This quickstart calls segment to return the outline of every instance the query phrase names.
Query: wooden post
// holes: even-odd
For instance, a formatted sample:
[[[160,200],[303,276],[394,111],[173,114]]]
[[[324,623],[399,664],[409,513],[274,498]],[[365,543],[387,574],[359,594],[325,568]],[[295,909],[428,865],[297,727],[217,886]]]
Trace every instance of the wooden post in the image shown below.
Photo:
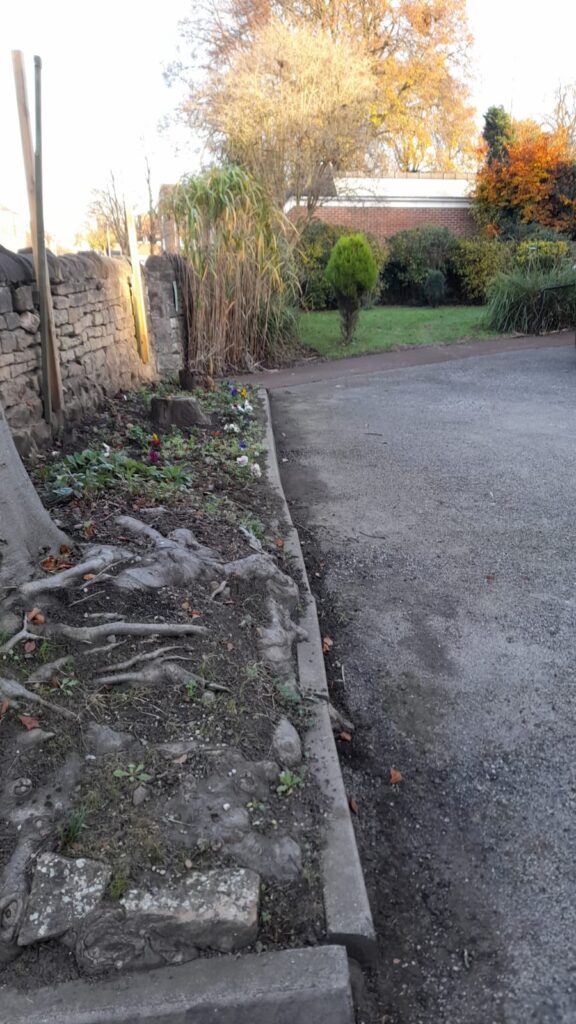
[[[149,349],[148,328],[146,314],[142,278],[138,250],[135,225],[132,208],[126,207],[126,220],[130,259],[132,267],[132,298],[136,335],[139,354],[143,363],[149,363]]]
[[[60,413],[63,409],[63,395],[47,260],[46,255],[43,216],[42,175],[41,94],[41,59],[35,56],[36,145],[36,151],[34,155],[22,51],[12,51],[13,66],[23,155],[29,204],[35,275],[40,296],[44,414],[45,419],[50,423],[52,411]]]

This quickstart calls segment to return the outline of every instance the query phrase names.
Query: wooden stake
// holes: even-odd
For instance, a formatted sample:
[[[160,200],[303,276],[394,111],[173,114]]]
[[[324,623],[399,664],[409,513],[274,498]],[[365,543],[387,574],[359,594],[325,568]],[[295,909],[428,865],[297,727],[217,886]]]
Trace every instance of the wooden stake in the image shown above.
[[[143,363],[149,363],[149,348],[148,329],[145,306],[141,270],[139,258],[135,225],[132,208],[126,207],[126,218],[129,252],[132,268],[132,298],[136,335],[139,354]]]
[[[44,409],[44,418],[51,424],[52,412],[61,412],[63,408],[63,396],[59,360],[46,251],[43,218],[42,173],[41,96],[41,59],[35,56],[36,145],[36,151],[34,155],[26,86],[23,55],[21,51],[12,51],[13,66],[23,155],[29,204],[35,274],[40,296],[41,333],[42,345],[42,374]]]

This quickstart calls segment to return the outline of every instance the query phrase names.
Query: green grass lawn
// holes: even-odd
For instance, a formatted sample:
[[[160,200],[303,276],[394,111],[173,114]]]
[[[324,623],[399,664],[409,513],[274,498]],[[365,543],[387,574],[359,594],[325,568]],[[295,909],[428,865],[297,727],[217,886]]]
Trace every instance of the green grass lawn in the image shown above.
[[[339,313],[335,311],[304,313],[300,319],[300,331],[302,343],[327,358],[338,358],[375,351],[383,351],[402,346],[407,346],[451,343],[467,338],[482,338],[495,336],[495,331],[487,332],[481,325],[484,309],[478,306],[408,307],[380,306],[361,312],[355,339],[349,347],[341,342]]]

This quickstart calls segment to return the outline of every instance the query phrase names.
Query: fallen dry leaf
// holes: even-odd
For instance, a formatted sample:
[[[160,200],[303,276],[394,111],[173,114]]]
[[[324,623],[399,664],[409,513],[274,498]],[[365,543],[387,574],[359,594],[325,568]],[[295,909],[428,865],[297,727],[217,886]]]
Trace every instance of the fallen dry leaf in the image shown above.
[[[276,538],[275,543],[276,547],[280,549],[284,548],[284,539],[282,538]]]
[[[339,733],[339,739],[343,741],[344,742],[351,742],[352,740],[352,736],[349,732],[343,731]]]
[[[194,619],[198,618],[202,616],[201,612],[196,610],[192,610],[191,615],[192,619]]]
[[[66,544],[62,544],[59,549],[59,554],[67,558],[71,556],[72,552],[70,548]]]
[[[30,640],[25,642],[23,647],[25,654],[33,654],[36,649],[36,641]]]
[[[83,580],[86,581],[90,581],[96,578],[94,573],[87,573],[83,575]]]
[[[84,525],[84,536],[89,539],[93,537],[96,532],[96,528],[94,524],[90,522]]]
[[[50,573],[57,571],[58,567],[58,560],[53,556],[49,556],[40,562],[40,566],[45,572]]]
[[[9,700],[4,700],[0,706],[0,718],[4,716],[11,706],[11,701]]]
[[[488,583],[490,583],[494,582],[495,578],[495,575],[493,574],[487,574],[485,578]]]
[[[26,618],[29,623],[36,625],[41,625],[45,623],[45,617],[41,610],[37,607],[33,607],[30,611],[26,613]]]
[[[25,715],[19,715],[18,719],[27,730],[31,730],[39,728],[39,721],[35,718]]]
[[[354,814],[358,814],[358,805],[355,799],[350,797],[349,801],[349,805],[350,809]]]
[[[335,642],[329,636],[323,637],[322,646],[323,653],[328,653],[332,648]]]
[[[403,776],[401,772],[394,768],[390,768],[390,784],[394,785],[399,783],[403,780]]]

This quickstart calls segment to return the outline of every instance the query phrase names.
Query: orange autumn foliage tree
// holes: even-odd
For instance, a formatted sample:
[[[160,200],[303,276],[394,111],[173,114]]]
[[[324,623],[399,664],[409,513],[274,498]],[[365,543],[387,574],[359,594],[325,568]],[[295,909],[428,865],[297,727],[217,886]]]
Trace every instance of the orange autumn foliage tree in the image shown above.
[[[474,199],[477,219],[492,234],[499,234],[503,223],[536,224],[570,234],[576,234],[576,195],[573,185],[575,177],[568,136],[565,130],[545,131],[533,121],[514,122],[512,139],[507,148],[506,156],[502,160],[486,159],[478,174]]]

